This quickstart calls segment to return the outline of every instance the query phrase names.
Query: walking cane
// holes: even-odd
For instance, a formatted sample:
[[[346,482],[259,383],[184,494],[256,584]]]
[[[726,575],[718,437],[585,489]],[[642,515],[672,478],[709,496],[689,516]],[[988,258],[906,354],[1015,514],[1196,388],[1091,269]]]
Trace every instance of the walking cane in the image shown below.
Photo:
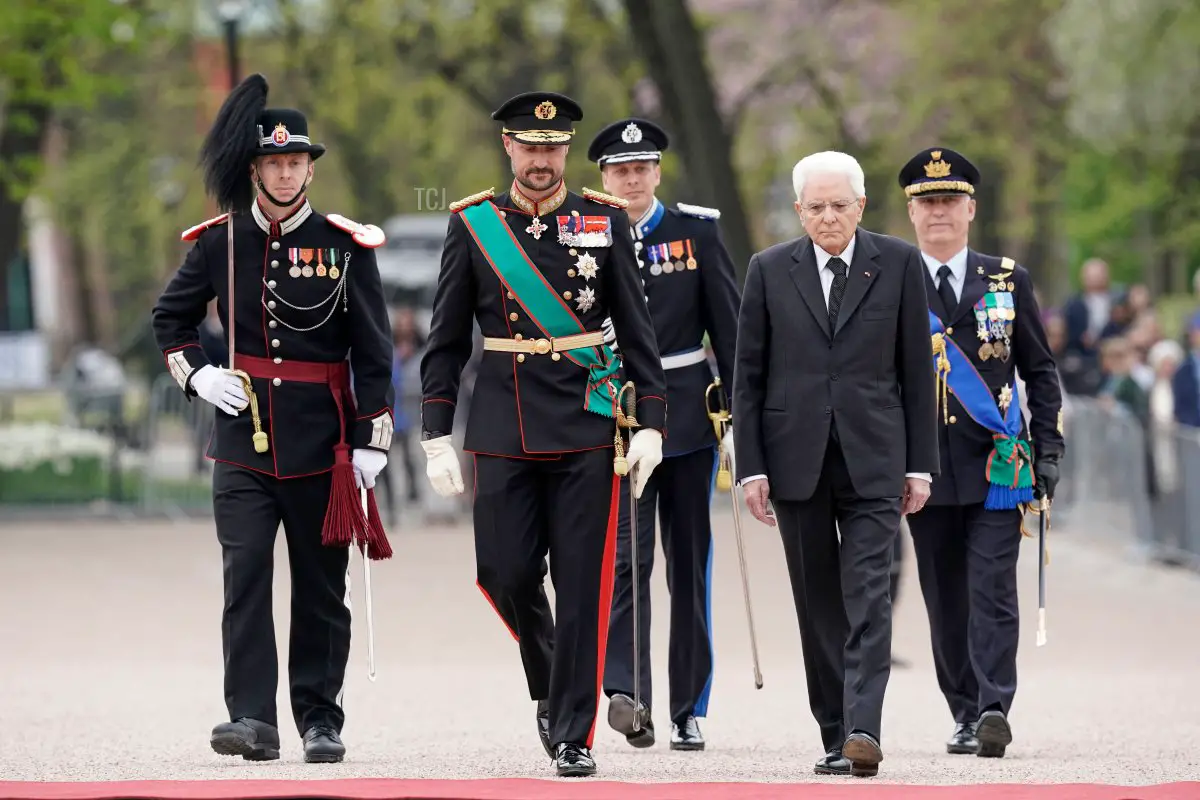
[[[740,516],[739,502],[733,487],[731,465],[729,455],[724,448],[725,427],[731,423],[731,415],[720,378],[716,377],[706,390],[705,397],[706,410],[713,424],[718,444],[718,470],[716,478],[717,486],[722,491],[729,491],[732,503],[735,538],[751,645],[755,687],[760,690],[764,685],[759,660],[756,632],[750,594],[747,561],[745,553]],[[716,389],[718,400],[717,409],[713,410],[709,404],[709,396]]]
[[[374,651],[373,614],[370,562],[367,551],[368,544],[364,535],[361,542],[360,551],[363,564],[365,604],[366,610],[367,638],[368,677],[371,682],[375,682],[376,678]],[[360,497],[362,505],[364,518],[368,518],[368,510],[367,491],[366,487],[360,487]]]

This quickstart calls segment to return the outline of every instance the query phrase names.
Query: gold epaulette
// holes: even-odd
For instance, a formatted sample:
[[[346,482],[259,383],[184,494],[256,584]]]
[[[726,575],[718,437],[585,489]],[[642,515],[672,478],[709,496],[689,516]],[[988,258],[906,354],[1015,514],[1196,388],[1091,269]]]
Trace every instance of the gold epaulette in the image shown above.
[[[493,186],[487,190],[476,193],[450,203],[449,207],[450,213],[456,213],[464,209],[493,198],[495,194]]]
[[[194,241],[199,238],[202,233],[210,228],[223,223],[230,217],[229,213],[227,212],[190,228],[184,231],[181,235],[181,241]]]
[[[386,240],[386,236],[380,227],[369,224],[364,225],[338,214],[327,214],[326,219],[332,225],[346,232],[351,233],[354,241],[361,246],[372,249],[382,246]]]
[[[582,190],[582,196],[586,199],[590,200],[617,208],[624,209],[628,207],[629,201],[612,195],[592,190],[585,187]]]

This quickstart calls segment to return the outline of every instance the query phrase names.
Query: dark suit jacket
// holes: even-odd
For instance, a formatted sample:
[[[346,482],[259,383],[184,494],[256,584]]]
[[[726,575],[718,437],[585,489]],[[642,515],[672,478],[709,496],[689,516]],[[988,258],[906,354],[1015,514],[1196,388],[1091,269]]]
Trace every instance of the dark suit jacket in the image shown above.
[[[936,381],[933,366],[923,262],[916,247],[901,240],[859,228],[837,329],[831,332],[813,244],[807,236],[759,252],[750,260],[739,316],[733,396],[734,435],[738,477],[767,474],[773,500],[802,501],[810,497],[819,478],[834,419],[855,492],[866,498],[902,496],[906,472],[939,473],[936,419]]]
[[[950,337],[968,357],[996,399],[1004,386],[1015,388],[1018,374],[1024,382],[1025,400],[1030,413],[1030,424],[1022,423],[1022,435],[1030,437],[1035,457],[1065,455],[1065,441],[1058,428],[1062,403],[1062,391],[1054,357],[1051,352],[1034,295],[1032,277],[1026,268],[1015,263],[1005,282],[1013,284],[1012,294],[1015,313],[1010,341],[1011,355],[1007,360],[993,357],[982,359],[973,308],[989,291],[990,275],[1001,275],[1002,258],[968,250],[964,286],[956,309],[946,309],[926,268],[924,272],[931,310],[944,322]],[[990,488],[986,466],[995,446],[993,433],[973,420],[952,392],[948,394],[947,413],[938,413],[941,475],[935,477],[928,506],[954,506],[984,503]]]

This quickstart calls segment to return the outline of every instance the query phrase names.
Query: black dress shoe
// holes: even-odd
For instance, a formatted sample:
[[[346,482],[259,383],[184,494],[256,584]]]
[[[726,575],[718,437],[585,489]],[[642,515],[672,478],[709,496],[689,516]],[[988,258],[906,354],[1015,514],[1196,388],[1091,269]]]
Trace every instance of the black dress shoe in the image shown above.
[[[537,709],[536,718],[539,737],[543,747],[549,758],[554,759],[555,755],[554,749],[550,741],[549,707],[547,700],[539,700],[537,703]]]
[[[555,760],[557,775],[561,777],[587,777],[596,774],[596,763],[589,750],[584,746],[572,743],[561,743],[557,745]]]
[[[977,757],[998,758],[1005,756],[1006,747],[1013,741],[1011,728],[1003,712],[996,710],[991,710],[983,713],[975,726],[975,735],[978,741]]]
[[[313,725],[303,735],[304,751],[304,760],[309,763],[337,763],[343,760],[346,749],[339,736],[338,732],[328,725]]]
[[[831,750],[823,757],[816,762],[814,769],[815,774],[822,775],[830,775],[849,776],[851,773],[851,762],[845,758],[840,750],[835,748]]]
[[[851,762],[850,774],[855,777],[872,777],[878,774],[878,765],[883,759],[881,748],[877,740],[869,734],[861,732],[854,732],[848,736],[842,748],[842,752],[845,758]]]
[[[705,741],[698,726],[698,722],[695,716],[689,715],[681,725],[673,722],[671,738],[669,746],[671,750],[692,751],[701,751],[705,749]]]
[[[974,733],[974,726],[969,723],[957,723],[953,733],[946,745],[947,753],[952,754],[975,754],[979,748],[979,742]]]
[[[278,728],[267,723],[249,718],[240,718],[234,721],[222,723],[214,727],[211,734],[210,745],[215,752],[222,755],[242,756],[244,760],[253,761],[277,760],[280,756],[280,742]]]
[[[618,693],[611,696],[608,712],[608,724],[616,731],[623,734],[630,745],[639,748],[646,748],[655,744],[655,732],[649,710],[643,702],[636,712],[633,699],[627,695]]]

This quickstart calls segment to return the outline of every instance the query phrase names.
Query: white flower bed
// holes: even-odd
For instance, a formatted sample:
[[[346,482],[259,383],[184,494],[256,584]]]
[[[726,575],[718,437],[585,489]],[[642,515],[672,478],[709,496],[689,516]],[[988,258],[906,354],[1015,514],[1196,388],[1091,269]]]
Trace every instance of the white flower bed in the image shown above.
[[[113,444],[109,438],[91,431],[42,423],[0,426],[0,471],[31,471],[50,462],[61,475],[70,472],[72,460],[94,458],[103,459],[111,456]]]

